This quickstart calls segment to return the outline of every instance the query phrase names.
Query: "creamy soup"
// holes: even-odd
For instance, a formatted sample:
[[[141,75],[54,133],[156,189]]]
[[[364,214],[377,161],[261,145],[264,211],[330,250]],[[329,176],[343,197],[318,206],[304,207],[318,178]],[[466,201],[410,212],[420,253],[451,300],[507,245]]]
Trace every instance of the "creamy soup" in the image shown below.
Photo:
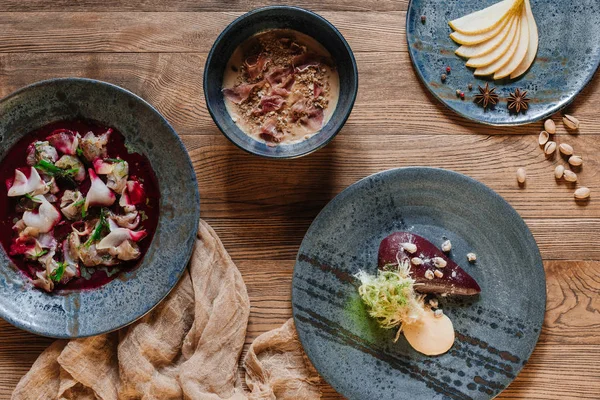
[[[222,86],[226,107],[232,119],[241,130],[253,138],[272,146],[297,143],[309,138],[320,131],[330,119],[337,105],[339,94],[339,77],[331,56],[323,46],[311,37],[293,30],[269,30],[254,35],[239,46],[234,52],[227,65]]]

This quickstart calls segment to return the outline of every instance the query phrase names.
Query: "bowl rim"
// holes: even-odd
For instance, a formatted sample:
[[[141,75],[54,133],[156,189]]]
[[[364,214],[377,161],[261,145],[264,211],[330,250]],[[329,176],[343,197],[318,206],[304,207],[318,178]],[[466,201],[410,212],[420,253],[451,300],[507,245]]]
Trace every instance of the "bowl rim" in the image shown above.
[[[176,138],[177,146],[188,155],[187,162],[192,171],[195,171],[190,156],[181,139],[175,130],[163,115],[152,105],[140,96],[124,88],[112,83],[96,79],[81,77],[60,77],[42,80],[27,85],[20,88],[0,99],[0,105],[23,93],[34,88],[52,85],[57,83],[80,82],[88,84],[105,86],[131,97],[136,101],[146,107],[159,118],[163,125]],[[113,332],[128,326],[144,317],[162,303],[177,285],[185,273],[194,248],[193,244],[186,252],[184,259],[186,259],[185,267],[178,272],[176,281],[164,294],[157,302],[149,307],[137,317],[126,323],[120,324],[109,329],[90,333],[73,335],[59,333],[43,332],[31,327],[12,317],[5,314],[2,308],[0,308],[0,317],[14,326],[21,329],[37,335],[59,339],[73,339],[89,337]],[[196,174],[194,173],[192,178],[194,183],[193,195],[196,200],[197,205],[196,209],[199,219],[200,207],[200,196]],[[190,233],[190,237],[197,237],[198,223],[196,223]],[[71,294],[74,292],[70,291],[65,294]],[[79,293],[80,291],[73,291]]]
[[[356,99],[359,85],[358,68],[353,52],[351,48],[344,37],[334,25],[322,16],[314,12],[307,9],[295,6],[281,5],[273,5],[254,9],[238,17],[226,26],[220,34],[216,38],[209,52],[204,66],[203,77],[203,89],[206,106],[214,123],[224,136],[237,147],[248,153],[269,159],[295,159],[312,153],[324,147],[332,141],[342,129],[347,121],[353,109]],[[290,10],[302,13],[323,23],[340,39],[344,49],[350,57],[352,70],[351,77],[354,88],[348,108],[340,122],[338,128],[334,130],[329,138],[319,145],[302,152],[291,154],[263,154],[243,146],[236,142],[223,128],[217,120],[206,89],[208,80],[208,69],[216,50],[217,45],[227,36],[234,27],[245,19],[261,13],[273,11],[274,10]]]

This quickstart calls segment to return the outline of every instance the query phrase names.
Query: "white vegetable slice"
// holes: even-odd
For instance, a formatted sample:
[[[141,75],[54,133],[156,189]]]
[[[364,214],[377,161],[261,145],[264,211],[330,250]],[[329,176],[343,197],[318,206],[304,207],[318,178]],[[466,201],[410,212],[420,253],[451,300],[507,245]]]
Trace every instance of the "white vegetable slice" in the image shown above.
[[[539,39],[538,34],[538,30],[536,22],[532,12],[531,5],[529,0],[525,0],[524,5],[526,10],[529,32],[529,44],[526,55],[520,65],[510,74],[511,80],[520,76],[528,70],[535,59],[537,52]]]
[[[519,22],[519,32],[512,42],[511,45],[504,55],[494,62],[490,64],[483,67],[477,68],[474,73],[475,76],[484,76],[489,75],[494,73],[509,63],[511,59],[514,55],[516,51],[519,42],[521,30],[520,27],[520,20]]]
[[[503,20],[498,26],[491,30],[483,33],[477,34],[464,34],[460,32],[454,32],[450,34],[450,37],[456,42],[462,45],[467,45],[469,46],[478,44],[486,41],[498,35],[509,24],[515,14],[513,13]]]
[[[8,197],[22,196],[26,194],[45,189],[46,185],[35,168],[30,167],[31,172],[28,178],[21,170],[15,169],[15,175],[13,183],[11,187],[8,192]]]
[[[523,0],[505,0],[489,7],[449,22],[449,26],[456,31],[467,34],[476,34],[486,32],[491,30],[501,23],[503,19],[507,17],[522,4]]]
[[[40,196],[35,196],[35,201],[41,203],[37,211],[37,212],[28,211],[24,212],[23,219],[25,225],[38,229],[40,233],[44,233],[48,232],[60,221],[61,217],[59,212],[52,204],[48,202],[44,196],[38,195]]]
[[[84,210],[87,210],[89,206],[109,206],[113,204],[116,200],[116,196],[96,174],[92,168],[89,168],[88,171],[90,177],[91,183],[90,189],[87,194],[84,206]]]
[[[529,45],[529,38],[530,40],[529,32],[527,14],[524,6],[522,8],[520,26],[519,40],[515,52],[512,57],[506,65],[496,71],[494,75],[494,79],[502,79],[510,75],[523,61],[527,53]]]
[[[469,67],[478,68],[487,66],[492,64],[499,60],[506,55],[507,52],[509,52],[516,38],[518,37],[520,20],[519,18],[515,18],[511,23],[511,27],[509,32],[502,44],[495,49],[489,53],[479,57],[474,57],[468,60],[466,64]],[[515,45],[516,48],[516,42]]]
[[[514,15],[507,19],[507,23],[503,24],[503,29],[495,36],[484,42],[474,45],[464,45],[458,48],[455,52],[456,55],[466,58],[481,57],[491,52],[500,46],[506,39],[511,30],[512,25],[517,16]]]

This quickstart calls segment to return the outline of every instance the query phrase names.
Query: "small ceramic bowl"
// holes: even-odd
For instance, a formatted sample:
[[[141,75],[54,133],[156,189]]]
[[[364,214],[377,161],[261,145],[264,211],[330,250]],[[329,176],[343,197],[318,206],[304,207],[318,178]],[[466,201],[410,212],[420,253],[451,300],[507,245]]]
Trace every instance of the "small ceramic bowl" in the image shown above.
[[[257,9],[243,15],[231,23],[217,38],[207,58],[204,73],[204,92],[208,109],[216,124],[226,137],[239,147],[251,153],[272,158],[293,158],[303,156],[319,149],[331,141],[344,125],[352,110],[358,90],[358,71],[352,51],[341,33],[329,22],[319,15],[304,9],[288,6],[272,6]],[[223,95],[221,91],[225,68],[234,50],[243,42],[256,33],[271,29],[289,29],[298,31],[312,37],[325,47],[331,55],[337,66],[340,82],[339,102],[330,120],[319,133],[306,140],[296,144],[271,147],[252,138],[243,132],[233,121],[226,109]]]

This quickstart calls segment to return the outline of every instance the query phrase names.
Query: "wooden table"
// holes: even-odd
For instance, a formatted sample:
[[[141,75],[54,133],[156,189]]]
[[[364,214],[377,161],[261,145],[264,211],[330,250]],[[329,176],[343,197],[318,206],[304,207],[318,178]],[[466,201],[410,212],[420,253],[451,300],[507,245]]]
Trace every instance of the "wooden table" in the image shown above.
[[[277,1],[237,0],[100,0],[0,0],[0,96],[4,96],[21,87],[42,79],[78,75],[107,81],[125,87],[149,101],[169,120],[184,141],[196,168],[201,196],[201,216],[214,227],[245,277],[252,305],[247,342],[284,322],[291,315],[290,296],[292,271],[297,250],[306,229],[323,206],[345,187],[372,173],[396,167],[422,165],[447,168],[470,175],[496,190],[524,217],[538,243],[545,262],[548,293],[547,313],[540,341],[527,366],[500,398],[523,399],[600,398],[600,193],[600,121],[597,105],[600,100],[600,77],[596,77],[568,110],[582,121],[579,136],[568,135],[558,123],[558,140],[571,143],[586,161],[579,180],[591,189],[593,198],[586,206],[574,202],[572,186],[554,180],[553,169],[558,160],[546,160],[536,141],[542,123],[516,128],[491,128],[462,119],[437,102],[418,81],[409,61],[404,28],[408,0],[314,0],[290,1],[319,12],[338,27],[354,50],[360,73],[360,89],[354,110],[344,129],[332,143],[319,152],[294,161],[270,161],[249,155],[236,148],[217,130],[204,105],[202,75],[206,55],[219,32],[236,17],[249,9]],[[0,398],[8,399],[14,386],[51,340],[21,331],[0,320]],[[517,167],[526,167],[529,175],[525,189],[518,187],[515,176]],[[324,398],[341,398],[328,385],[323,384]]]

